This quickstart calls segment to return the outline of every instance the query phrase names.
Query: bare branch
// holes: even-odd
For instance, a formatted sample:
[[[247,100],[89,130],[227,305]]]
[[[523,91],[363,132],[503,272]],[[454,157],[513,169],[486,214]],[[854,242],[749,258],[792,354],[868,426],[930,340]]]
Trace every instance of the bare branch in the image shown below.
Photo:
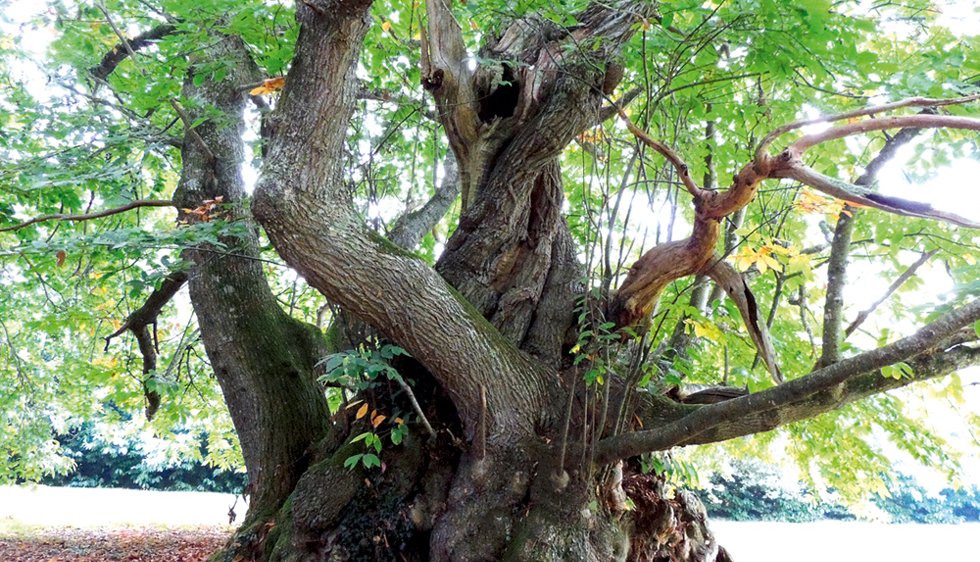
[[[882,117],[831,127],[821,132],[805,135],[790,145],[787,149],[791,154],[798,155],[819,144],[830,141],[868,132],[904,128],[941,128],[980,131],[980,119],[967,117],[944,115],[919,114],[904,116]]]
[[[177,271],[169,275],[162,283],[160,287],[152,292],[142,306],[131,313],[118,330],[104,338],[106,342],[104,351],[108,351],[111,340],[126,331],[131,331],[137,340],[142,359],[142,371],[144,378],[142,382],[146,404],[145,414],[148,421],[152,419],[160,405],[161,397],[159,393],[148,385],[149,381],[154,378],[157,364],[158,350],[155,339],[156,331],[156,320],[162,309],[173,297],[188,279],[187,271]],[[149,329],[150,324],[154,326],[154,332],[152,338]]]
[[[106,344],[104,351],[108,351],[110,340],[128,330],[136,331],[140,327],[145,326],[154,322],[162,309],[173,297],[188,279],[188,273],[184,271],[175,271],[164,279],[160,287],[152,292],[142,306],[131,313],[117,330],[105,338]]]
[[[395,380],[406,394],[413,408],[432,439],[433,438],[437,437],[437,434],[424,414],[410,386],[400,377],[396,377]]]
[[[824,175],[799,163],[774,172],[773,177],[794,179],[818,190],[843,200],[860,205],[887,211],[899,215],[934,219],[969,228],[980,228],[980,223],[952,213],[935,209],[929,204],[881,194],[866,188]]]
[[[0,228],[0,232],[5,232],[18,230],[33,224],[51,220],[64,221],[83,221],[90,220],[121,213],[137,208],[144,207],[173,207],[174,203],[170,200],[140,200],[131,202],[125,205],[88,214],[75,215],[65,214],[53,214],[43,215],[36,217],[24,222],[10,227]]]
[[[840,358],[841,328],[843,317],[844,290],[846,285],[848,260],[854,222],[852,207],[845,205],[838,215],[838,219],[834,232],[828,264],[827,286],[824,307],[821,355],[813,369],[817,369],[837,362]]]
[[[199,134],[194,130],[192,121],[186,113],[175,100],[171,99],[170,103],[177,113],[184,125],[186,133],[193,138],[198,144],[210,162],[215,162],[216,158]]]
[[[887,104],[859,109],[847,112],[820,117],[815,119],[798,121],[784,125],[774,130],[765,136],[756,149],[755,162],[762,162],[766,155],[767,148],[775,139],[784,134],[810,125],[839,121],[884,113],[907,107],[938,107],[968,103],[980,99],[980,94],[960,98],[946,99],[910,98]],[[910,125],[898,125],[896,127],[912,126]]]
[[[626,124],[631,133],[648,146],[652,148],[666,158],[675,169],[678,175],[688,192],[697,199],[703,198],[706,192],[697,186],[690,175],[688,165],[672,149],[661,142],[652,138],[644,132],[632,122],[622,109],[617,108],[620,117]]]
[[[916,270],[940,251],[938,249],[923,253],[919,259],[905,270],[889,287],[885,294],[875,302],[867,309],[860,312],[853,322],[847,327],[844,333],[845,338],[851,335],[867,318],[875,309],[887,299],[902,285],[915,274]]]
[[[389,233],[389,239],[403,247],[412,250],[419,244],[423,236],[436,225],[449,209],[460,193],[460,178],[455,156],[450,150],[444,162],[445,174],[442,181],[431,198],[421,208],[403,215],[397,220]]]

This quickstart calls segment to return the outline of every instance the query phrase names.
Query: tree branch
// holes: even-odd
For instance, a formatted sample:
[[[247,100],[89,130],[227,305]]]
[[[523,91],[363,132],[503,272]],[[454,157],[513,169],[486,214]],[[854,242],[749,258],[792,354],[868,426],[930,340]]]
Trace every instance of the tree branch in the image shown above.
[[[844,333],[845,338],[851,335],[867,318],[877,307],[887,299],[910,278],[914,275],[918,268],[919,268],[940,251],[937,249],[923,253],[917,261],[906,269],[889,287],[883,296],[876,301],[867,309],[860,312],[853,322],[847,327]]]
[[[55,214],[41,215],[19,224],[10,227],[0,228],[0,232],[5,232],[18,230],[37,223],[52,220],[76,222],[90,220],[121,213],[137,208],[144,207],[173,207],[174,203],[170,200],[141,200],[134,201],[122,206],[104,210],[93,213],[77,215],[65,214]]]
[[[799,164],[775,171],[772,177],[793,179],[835,197],[852,203],[882,210],[898,215],[933,219],[968,228],[980,228],[980,223],[952,213],[935,209],[929,204],[881,194],[866,188],[824,175],[806,166]]]
[[[732,400],[696,409],[681,418],[658,429],[642,431],[606,438],[598,445],[598,463],[605,464],[652,451],[663,450],[684,443],[699,442],[700,435],[723,424],[734,424],[744,419],[771,411],[778,417],[780,409],[823,391],[842,392],[841,385],[883,367],[907,360],[935,348],[958,331],[980,319],[980,299],[949,312],[910,336],[872,351],[866,352],[770,389]],[[957,352],[972,357],[975,350],[969,349]]]
[[[835,228],[828,265],[828,275],[824,309],[821,355],[813,369],[817,369],[837,362],[840,357],[841,330],[844,298],[843,292],[846,285],[849,251],[851,243],[854,220],[853,212],[849,206],[845,205],[838,215],[838,220]]]
[[[149,381],[154,378],[157,362],[158,350],[155,339],[155,329],[156,321],[162,309],[173,297],[188,279],[188,273],[184,271],[175,271],[165,278],[160,287],[152,292],[142,306],[131,313],[126,319],[118,330],[104,338],[106,342],[104,351],[108,352],[111,339],[128,330],[136,337],[142,358],[142,371],[144,378],[142,382],[146,404],[145,414],[148,421],[152,420],[161,402],[160,394],[149,386]],[[150,324],[154,325],[154,333],[152,339],[149,329]]]
[[[972,328],[958,332],[937,347],[946,351],[922,354],[908,361],[913,373],[896,378],[884,376],[878,371],[858,376],[835,388],[818,392],[805,399],[777,408],[750,415],[720,424],[678,445],[683,446],[718,442],[771,430],[787,424],[815,417],[882,392],[904,387],[914,383],[945,376],[957,370],[980,364],[980,349],[961,343],[977,340]],[[697,394],[688,395],[681,404],[662,395],[644,394],[640,398],[637,414],[645,426],[653,427],[676,421],[697,410],[700,403],[712,403],[707,401],[687,402]],[[716,397],[730,399],[738,396],[741,389],[723,388],[710,390]]]
[[[645,144],[659,153],[666,158],[675,169],[678,175],[688,192],[697,199],[703,198],[707,192],[698,187],[695,183],[689,172],[689,167],[677,153],[663,143],[652,138],[644,132],[632,122],[622,109],[617,108],[620,117],[626,124],[630,132]]]
[[[743,319],[744,324],[758,352],[759,356],[776,384],[782,383],[784,379],[776,360],[776,354],[768,330],[767,324],[762,321],[757,301],[740,273],[720,256],[715,255],[713,262],[702,273],[707,274],[716,284],[724,289],[736,304]]]
[[[460,183],[459,172],[455,157],[450,150],[444,162],[445,174],[442,181],[429,201],[419,209],[403,215],[397,220],[389,233],[389,239],[406,249],[413,250],[419,244],[423,236],[436,225],[449,209],[460,193]]]
[[[939,107],[964,104],[980,99],[980,94],[957,98],[947,99],[910,98],[887,104],[859,109],[847,112],[820,117],[815,119],[796,121],[777,128],[765,136],[757,148],[755,154],[755,161],[760,164],[767,156],[766,151],[768,147],[775,139],[784,134],[807,126],[851,119],[884,113],[907,107]],[[891,128],[908,126],[906,125],[898,125]]]
[[[90,73],[99,80],[106,80],[119,64],[133,53],[140,50],[165,37],[176,32],[176,26],[169,24],[161,24],[125,42],[123,40],[107,53],[103,57],[99,64],[89,69]]]

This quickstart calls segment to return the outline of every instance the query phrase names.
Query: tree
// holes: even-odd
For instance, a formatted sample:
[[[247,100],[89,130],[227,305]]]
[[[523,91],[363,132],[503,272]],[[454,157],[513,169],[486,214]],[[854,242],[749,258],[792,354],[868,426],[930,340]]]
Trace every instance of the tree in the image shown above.
[[[945,392],[956,393],[955,370],[977,363],[976,221],[877,189],[876,170],[903,145],[922,137],[920,162],[931,164],[974,153],[977,38],[957,38],[908,7],[888,8],[908,26],[899,40],[885,37],[890,21],[847,4],[751,2],[659,6],[650,2],[530,4],[511,11],[493,3],[398,5],[359,0],[298,2],[293,25],[278,4],[175,1],[53,4],[46,20],[59,31],[46,72],[58,89],[45,104],[34,100],[8,61],[3,212],[9,292],[20,302],[15,320],[5,321],[7,380],[19,409],[73,397],[90,416],[103,400],[144,406],[157,428],[207,417],[200,406],[215,401],[194,357],[198,337],[232,419],[249,479],[250,511],[222,558],[396,560],[727,560],[706,528],[700,502],[689,492],[670,493],[662,477],[641,472],[640,456],[790,427],[800,448],[853,483],[879,482],[881,463],[858,423],[877,416],[884,431],[904,436],[909,425],[899,400],[881,393],[946,376]],[[916,310],[892,301],[898,314],[922,323],[903,337],[878,327],[866,332],[868,345],[846,341],[878,305],[844,329],[844,293],[848,263],[864,261],[904,291],[923,262],[942,253],[954,289]],[[34,450],[60,417],[27,413],[7,471],[42,470]],[[68,327],[100,333],[107,351],[131,332],[137,344],[129,371],[68,336]],[[319,304],[265,268],[270,250],[326,299],[327,334],[310,322]],[[938,436],[918,428],[899,444],[940,468],[954,464]],[[173,298],[186,283],[199,333],[167,327],[161,348],[156,325],[174,313]],[[260,121],[254,149],[261,171],[250,196],[242,174],[252,119]],[[822,213],[837,222],[814,247],[804,245]],[[163,228],[172,215],[153,214],[147,207],[175,207],[178,228]],[[669,209],[661,226],[639,200]],[[383,222],[394,201],[410,202],[396,221]],[[729,188],[716,186],[720,168],[737,170]],[[44,378],[42,361],[65,366],[62,375]],[[809,322],[822,317],[819,353]],[[909,250],[926,253],[901,275]],[[41,305],[59,310],[59,321],[31,310]],[[827,263],[826,290],[813,273]]]

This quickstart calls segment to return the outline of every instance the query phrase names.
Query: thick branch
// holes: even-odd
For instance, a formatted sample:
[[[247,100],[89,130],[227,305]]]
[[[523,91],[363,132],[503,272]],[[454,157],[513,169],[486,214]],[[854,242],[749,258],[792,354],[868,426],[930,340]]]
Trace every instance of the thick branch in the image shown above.
[[[980,228],[980,223],[955,214],[935,209],[929,204],[881,194],[866,188],[824,175],[806,166],[800,164],[787,167],[774,173],[772,177],[794,179],[813,188],[848,202],[882,210],[898,215],[933,219],[968,228]]]
[[[831,127],[823,131],[803,136],[787,148],[793,155],[798,155],[815,146],[831,140],[840,139],[858,134],[892,129],[911,128],[921,129],[928,128],[941,128],[980,131],[980,119],[959,116],[924,114],[907,116],[882,117]]]
[[[845,405],[887,391],[904,387],[914,383],[944,376],[961,369],[980,364],[980,349],[959,343],[972,338],[962,338],[958,332],[938,347],[947,350],[922,354],[905,362],[910,366],[912,373],[896,378],[884,376],[878,371],[861,375],[831,389],[818,392],[802,400],[720,424],[678,445],[683,446],[718,442],[772,430],[787,424],[815,417],[840,408]],[[646,427],[654,427],[679,420],[699,408],[692,404],[710,403],[705,401],[686,402],[695,395],[690,396],[681,404],[661,395],[641,395],[637,415]],[[724,391],[729,393],[728,400],[738,396],[741,389],[723,388],[713,392],[720,395]]]
[[[176,271],[165,278],[160,287],[152,292],[142,306],[129,315],[118,330],[104,338],[106,342],[105,349],[107,353],[111,339],[128,330],[132,332],[137,340],[142,359],[142,371],[144,378],[142,382],[147,403],[145,413],[147,420],[151,420],[159,407],[161,398],[158,392],[147,386],[156,368],[158,351],[156,343],[151,337],[149,326],[154,325],[162,309],[173,297],[188,279],[187,271]]]
[[[652,451],[663,450],[684,443],[696,441],[700,435],[723,424],[735,423],[742,419],[787,406],[805,399],[821,391],[832,391],[849,381],[887,366],[909,359],[934,348],[954,333],[980,319],[980,300],[976,300],[944,315],[912,335],[896,342],[842,361],[776,387],[740,398],[700,408],[678,420],[660,428],[607,438],[599,444],[597,460],[603,464]]]
[[[153,291],[141,307],[132,312],[115,332],[104,338],[106,342],[105,351],[107,351],[112,339],[130,329],[135,333],[139,329],[155,322],[162,309],[173,297],[188,279],[187,271],[175,271],[166,277],[158,288]]]
[[[840,359],[840,344],[843,339],[841,332],[844,299],[843,292],[846,285],[848,260],[854,222],[853,211],[846,204],[839,214],[833,238],[828,266],[828,276],[824,310],[821,356],[814,368],[818,369],[836,362]]]
[[[647,252],[632,265],[625,280],[618,290],[611,298],[606,317],[620,327],[630,326],[644,318],[651,312],[662,290],[671,282],[677,279],[700,272],[711,262],[717,242],[720,236],[720,224],[713,220],[696,220],[692,235],[685,239],[658,245]]]
[[[460,186],[458,166],[454,155],[450,152],[444,162],[445,168],[445,174],[441,182],[428,202],[419,209],[405,214],[396,221],[389,234],[389,239],[406,249],[412,250],[418,245],[427,232],[434,227],[450,208],[460,193]]]

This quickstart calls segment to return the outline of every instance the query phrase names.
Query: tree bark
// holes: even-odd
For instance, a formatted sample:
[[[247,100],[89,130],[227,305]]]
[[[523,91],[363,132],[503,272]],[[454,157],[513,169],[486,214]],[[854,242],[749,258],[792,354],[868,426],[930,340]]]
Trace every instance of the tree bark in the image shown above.
[[[236,75],[220,83],[188,79],[184,94],[217,107],[225,117],[223,125],[208,121],[188,133],[183,143],[184,172],[174,202],[191,211],[219,197],[231,205],[222,216],[243,226],[245,234],[186,251],[195,266],[189,281],[205,344],[240,436],[254,494],[248,518],[223,556],[227,560],[424,560],[439,561],[680,560],[701,562],[727,558],[707,530],[703,506],[690,494],[668,495],[663,480],[640,474],[633,457],[652,450],[764,431],[795,416],[806,417],[888,387],[874,371],[895,361],[912,360],[923,378],[975,359],[971,348],[952,347],[935,363],[922,356],[949,339],[980,311],[980,305],[968,305],[918,337],[834,365],[771,390],[708,405],[678,404],[656,395],[633,400],[619,373],[608,371],[608,382],[585,387],[582,377],[590,362],[574,365],[570,349],[577,339],[575,307],[583,294],[573,241],[561,212],[564,195],[558,157],[566,145],[605,114],[602,103],[616,77],[615,57],[641,17],[655,17],[653,3],[624,1],[613,7],[595,4],[577,16],[580,24],[569,29],[532,15],[517,20],[480,50],[486,64],[470,71],[456,21],[442,0],[428,0],[429,28],[423,42],[423,86],[431,92],[458,165],[464,213],[435,268],[365,227],[345,188],[342,152],[358,88],[354,70],[369,23],[370,0],[304,0],[295,7],[300,30],[282,96],[265,122],[267,150],[250,209],[281,257],[329,300],[412,355],[398,363],[401,376],[415,387],[379,384],[362,393],[363,412],[341,410],[332,421],[313,368],[326,352],[320,333],[289,318],[277,305],[260,268],[256,230],[238,203],[245,199],[240,176],[243,95],[237,86],[258,81],[240,40],[221,36],[207,57],[237,57]],[[633,326],[650,312],[661,289],[679,277],[709,271],[721,230],[720,220],[748,204],[761,181],[795,169],[800,154],[762,157],[742,170],[728,192],[709,192],[695,187],[680,159],[661,144],[697,204],[693,236],[652,249],[633,266],[623,286],[589,314],[610,316],[616,328]],[[356,462],[366,434],[384,435],[399,411],[412,431],[398,447],[385,441],[380,470]],[[647,430],[624,433],[636,412]],[[740,307],[756,316],[754,299],[747,292]],[[764,330],[752,338],[771,348]],[[630,513],[627,498],[642,509]]]
[[[309,447],[326,434],[330,427],[328,405],[314,373],[314,365],[324,351],[322,337],[313,327],[289,318],[277,303],[267,283],[259,258],[256,226],[240,207],[245,195],[240,167],[244,159],[244,106],[248,96],[236,89],[237,84],[254,82],[259,71],[248,57],[244,43],[236,37],[217,36],[201,56],[209,59],[234,58],[237,62],[227,78],[219,83],[208,78],[198,87],[190,75],[183,86],[183,98],[197,101],[201,107],[215,106],[227,122],[220,124],[208,120],[185,135],[182,153],[183,169],[174,200],[177,207],[183,209],[179,219],[191,223],[200,219],[188,211],[220,198],[226,205],[215,218],[240,227],[240,234],[220,237],[220,244],[204,244],[184,252],[184,258],[194,262],[189,278],[190,294],[207,354],[220,384],[240,440],[250,484],[251,503],[268,516],[279,509],[306,468]],[[254,508],[249,518],[261,517]]]

